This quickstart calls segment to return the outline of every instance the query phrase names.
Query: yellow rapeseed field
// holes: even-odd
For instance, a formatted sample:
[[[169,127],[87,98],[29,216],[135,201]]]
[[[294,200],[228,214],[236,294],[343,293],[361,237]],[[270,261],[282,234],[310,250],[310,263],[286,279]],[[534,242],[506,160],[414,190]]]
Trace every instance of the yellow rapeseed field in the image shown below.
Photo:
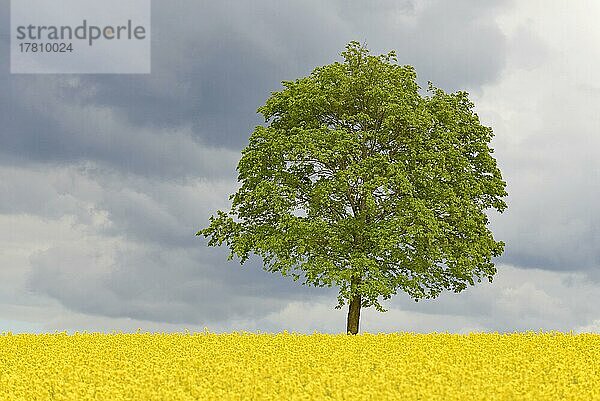
[[[0,400],[284,400],[600,400],[600,335],[551,332],[547,333],[474,333],[466,335],[442,333],[422,334],[409,333],[344,335],[282,333],[278,334],[245,333],[220,334],[208,333],[162,333],[112,334],[78,333],[70,335],[65,332],[50,334],[17,334],[3,333],[0,337]]]

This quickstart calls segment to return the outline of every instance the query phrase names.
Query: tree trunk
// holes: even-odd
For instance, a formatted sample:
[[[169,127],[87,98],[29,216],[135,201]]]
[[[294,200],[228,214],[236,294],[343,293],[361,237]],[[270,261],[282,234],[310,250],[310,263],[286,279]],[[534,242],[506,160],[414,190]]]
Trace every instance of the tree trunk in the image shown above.
[[[357,335],[359,329],[359,325],[361,302],[361,298],[360,294],[355,294],[350,301],[347,322],[347,334]]]

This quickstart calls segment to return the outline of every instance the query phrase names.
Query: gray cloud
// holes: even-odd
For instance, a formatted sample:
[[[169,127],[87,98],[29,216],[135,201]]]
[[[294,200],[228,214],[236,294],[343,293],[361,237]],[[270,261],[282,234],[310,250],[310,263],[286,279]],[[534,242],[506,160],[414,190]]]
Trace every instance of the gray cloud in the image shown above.
[[[290,280],[261,270],[257,263],[249,263],[241,268],[236,262],[222,263],[226,256],[223,250],[204,249],[190,250],[166,250],[160,247],[136,246],[131,245],[114,249],[104,249],[101,254],[89,244],[78,243],[72,246],[55,247],[36,254],[31,258],[32,272],[27,281],[28,288],[56,299],[69,310],[88,314],[118,318],[124,317],[147,321],[199,325],[250,316],[259,317],[282,308],[291,301],[329,294],[333,303],[335,296],[331,289],[322,289],[302,287]]]
[[[593,280],[600,278],[600,215],[597,205],[597,199],[600,194],[598,175],[600,168],[595,151],[600,144],[596,134],[599,121],[595,108],[598,96],[568,82],[556,83],[549,88],[544,81],[531,82],[534,91],[523,97],[535,106],[535,112],[525,111],[531,118],[516,135],[520,139],[512,144],[500,143],[498,154],[502,155],[509,195],[509,207],[503,216],[494,219],[496,235],[507,243],[503,261],[517,266],[548,269],[560,271],[586,271]],[[543,121],[538,121],[536,116],[543,116]]]
[[[489,12],[505,2],[454,2],[451,6],[441,1],[423,3],[418,6],[408,2],[393,3],[385,1],[367,8],[359,2],[290,2],[284,6],[272,0],[252,3],[214,2],[153,2],[152,75],[11,76],[0,80],[0,118],[6,124],[0,135],[2,158],[13,164],[19,159],[64,162],[87,160],[100,162],[140,174],[158,174],[183,175],[195,170],[202,174],[194,148],[204,144],[241,149],[255,125],[261,122],[255,111],[273,91],[279,89],[280,81],[308,74],[314,66],[332,62],[350,39],[365,40],[374,51],[398,50],[400,61],[416,65],[423,83],[429,79],[446,88],[476,87],[497,77],[504,64],[505,41]],[[160,172],[153,166],[158,163],[164,166]],[[192,136],[182,139],[181,130]],[[8,23],[1,25],[5,36]],[[7,50],[5,39],[1,50]]]
[[[359,2],[292,2],[283,7],[274,0],[248,4],[224,2],[208,4],[204,2],[168,4],[159,2],[157,13],[162,17],[153,22],[155,43],[152,77],[92,77],[85,82],[95,89],[87,101],[117,108],[136,124],[143,125],[176,126],[190,122],[205,142],[237,147],[243,146],[253,126],[260,122],[255,112],[272,91],[280,88],[280,81],[308,74],[314,66],[332,62],[350,39],[356,39],[367,42],[373,51],[398,50],[400,61],[416,65],[423,83],[429,79],[450,90],[460,89],[464,86],[474,87],[495,79],[504,65],[505,39],[493,20],[490,10],[506,2],[453,2],[430,2],[417,8],[410,2],[380,2],[381,8]]]
[[[181,329],[187,325],[196,328],[280,330],[284,328],[338,332],[344,329],[345,311],[335,310],[337,289],[303,287],[292,281],[263,271],[257,259],[241,269],[237,262],[226,262],[227,250],[206,248],[204,240],[194,236],[215,209],[228,207],[227,195],[236,189],[235,165],[253,127],[261,122],[255,111],[282,81],[309,74],[313,67],[332,62],[350,39],[367,43],[374,53],[396,49],[400,62],[414,65],[423,84],[428,80],[449,91],[465,88],[473,93],[484,121],[495,127],[497,156],[509,185],[509,208],[503,216],[493,216],[494,233],[508,244],[495,282],[483,283],[460,294],[444,294],[435,300],[416,303],[402,293],[390,301],[387,315],[368,310],[363,315],[365,330],[502,330],[586,328],[597,327],[598,317],[588,305],[596,287],[587,278],[599,279],[597,184],[596,140],[598,83],[573,82],[551,67],[560,56],[527,21],[520,22],[509,36],[496,18],[515,4],[507,1],[414,1],[341,2],[293,1],[284,4],[271,0],[258,2],[153,2],[153,73],[147,76],[115,75],[20,76],[8,74],[8,59],[0,58],[0,229],[2,233],[0,317],[13,321],[44,322],[45,329],[78,328],[113,329],[139,327]],[[0,11],[0,51],[7,55],[8,1],[2,0]]]
[[[159,181],[137,176],[84,167],[54,168],[51,173],[22,168],[0,169],[1,190],[13,196],[0,199],[0,212],[12,215],[31,216],[22,227],[24,238],[35,228],[40,238],[33,237],[23,248],[38,249],[29,257],[27,270],[23,271],[23,260],[7,258],[3,275],[12,270],[11,288],[52,298],[67,310],[112,318],[129,318],[151,322],[165,322],[175,324],[202,324],[207,321],[216,322],[246,316],[259,316],[283,308],[288,302],[328,295],[333,305],[336,298],[336,290],[304,287],[298,282],[263,271],[258,260],[253,259],[242,267],[236,260],[227,262],[227,249],[206,248],[205,240],[194,235],[200,226],[208,223],[208,215],[217,208],[223,207],[232,186],[232,181]],[[26,202],[13,201],[21,198],[26,199],[26,190],[30,186],[36,190]],[[58,222],[43,230],[37,220]],[[18,244],[25,240],[11,233],[9,237]],[[4,242],[4,247],[10,255],[10,243]]]
[[[88,233],[111,237],[123,237],[150,245],[160,244],[166,247],[195,247],[200,244],[194,236],[200,224],[207,224],[209,214],[217,208],[227,206],[227,195],[235,189],[235,181],[222,179],[205,180],[199,179],[161,181],[86,165],[55,168],[49,171],[44,169],[45,165],[38,165],[34,168],[0,168],[0,190],[6,195],[0,198],[0,213],[13,214],[29,214],[45,218],[58,219],[69,216],[74,218],[75,224],[86,229]]]

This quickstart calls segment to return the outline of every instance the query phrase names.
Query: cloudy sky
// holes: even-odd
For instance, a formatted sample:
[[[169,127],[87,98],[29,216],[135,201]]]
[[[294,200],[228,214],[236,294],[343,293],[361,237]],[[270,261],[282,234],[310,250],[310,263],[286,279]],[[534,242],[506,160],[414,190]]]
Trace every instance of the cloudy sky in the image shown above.
[[[429,80],[447,91],[468,90],[483,123],[495,129],[494,152],[508,184],[508,211],[491,217],[495,238],[506,242],[505,254],[496,260],[498,272],[492,283],[483,282],[458,294],[446,293],[433,300],[415,302],[402,292],[383,304],[389,311],[362,310],[360,331],[448,332],[547,330],[600,332],[600,205],[596,200],[600,195],[600,46],[600,2],[478,0],[276,1],[153,1],[152,6],[152,73],[148,75],[22,75],[9,73],[9,1],[0,0],[0,331],[162,331],[200,330],[223,331],[253,331],[344,332],[347,309],[335,309],[337,288],[311,288],[262,270],[258,259],[240,267],[237,261],[226,262],[227,249],[210,248],[194,233],[205,225],[211,212],[228,206],[228,195],[237,189],[235,166],[254,126],[261,122],[255,111],[283,81],[306,75],[316,66],[333,62],[351,39],[366,43],[374,54],[396,49],[400,63],[415,65],[422,86]]]

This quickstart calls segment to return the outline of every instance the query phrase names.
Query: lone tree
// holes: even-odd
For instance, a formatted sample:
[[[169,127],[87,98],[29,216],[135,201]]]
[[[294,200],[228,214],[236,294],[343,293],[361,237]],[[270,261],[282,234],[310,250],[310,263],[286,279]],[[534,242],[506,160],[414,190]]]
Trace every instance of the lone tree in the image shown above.
[[[274,93],[258,111],[265,117],[265,126],[256,126],[237,166],[240,189],[229,198],[233,203],[229,212],[218,211],[210,219],[210,225],[196,234],[210,237],[209,246],[226,244],[231,251],[229,259],[238,256],[242,265],[252,253],[262,258],[265,270],[299,279],[302,270],[306,280],[301,284],[340,286],[337,310],[348,300],[347,333],[357,335],[361,307],[375,306],[378,311],[385,312],[377,298],[389,299],[399,288],[415,299],[434,298],[444,289],[459,292],[485,275],[491,283],[496,270],[491,258],[502,254],[504,243],[496,241],[488,228],[486,209],[505,210],[505,185],[489,145],[493,135],[491,128],[481,125],[466,92],[447,93],[429,83],[428,96],[420,96],[414,67],[398,65],[395,53],[375,56],[357,42],[350,42],[342,54],[344,61],[316,68],[308,77],[282,82],[284,89]]]

